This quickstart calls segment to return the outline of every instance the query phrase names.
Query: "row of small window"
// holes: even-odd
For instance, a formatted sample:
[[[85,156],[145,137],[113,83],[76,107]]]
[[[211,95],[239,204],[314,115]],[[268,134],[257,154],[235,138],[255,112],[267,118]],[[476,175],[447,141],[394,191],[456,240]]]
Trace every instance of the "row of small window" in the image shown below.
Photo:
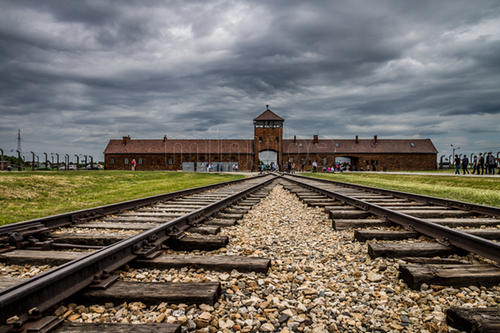
[[[259,137],[259,143],[262,143],[263,142],[263,138],[261,137]],[[279,137],[276,137],[274,141],[277,143],[279,142]]]
[[[137,157],[137,165],[142,165],[143,163],[143,158],[139,157],[138,159]],[[171,157],[167,159],[168,166],[169,165],[173,165],[173,158]],[[130,163],[129,158],[124,158],[124,165],[128,165]],[[109,161],[110,164],[113,165],[115,164],[115,158],[110,158]],[[157,160],[157,164],[161,166],[162,162],[159,158],[159,160]],[[151,165],[155,165],[156,163],[156,161],[155,160],[151,160]]]

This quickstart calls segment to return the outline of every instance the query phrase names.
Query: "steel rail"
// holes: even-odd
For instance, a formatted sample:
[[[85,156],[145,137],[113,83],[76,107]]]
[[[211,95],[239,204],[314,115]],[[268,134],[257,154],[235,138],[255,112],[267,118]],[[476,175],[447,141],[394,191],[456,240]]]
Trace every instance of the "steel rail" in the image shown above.
[[[293,174],[287,174],[289,176],[337,185],[342,186],[347,188],[360,189],[371,192],[391,195],[400,198],[426,202],[428,203],[466,210],[487,215],[500,216],[500,208],[491,206],[469,203],[456,200],[442,198],[412,193],[390,190],[344,182],[306,176]]]
[[[413,230],[435,239],[439,242],[448,245],[477,254],[495,261],[500,264],[500,244],[492,241],[444,226],[437,224],[409,215],[376,205],[329,190],[323,189],[317,186],[299,181],[290,177],[282,177],[288,180],[331,198],[341,201],[386,219],[391,222],[397,223],[410,230]],[[305,177],[309,180],[312,178]]]
[[[29,220],[0,226],[0,236],[7,236],[11,233],[16,231],[29,229],[31,227],[36,227],[42,225],[48,228],[55,228],[72,224],[80,221],[84,221],[101,217],[111,214],[115,214],[126,210],[139,208],[145,206],[154,204],[164,200],[168,200],[182,196],[189,195],[220,187],[247,181],[248,180],[257,179],[265,175],[258,175],[256,176],[219,183],[173,192],[136,199],[76,211]]]
[[[30,313],[35,314],[42,313],[59,302],[90,285],[95,278],[118,268],[142,255],[147,255],[169,238],[178,236],[183,230],[222,209],[245,197],[279,177],[275,176],[211,204],[169,221],[159,226],[106,247],[102,249],[57,267],[47,272],[38,275],[20,283],[0,291],[0,325],[5,324],[7,318],[17,315],[23,323],[30,317]],[[246,180],[255,178],[246,178]]]

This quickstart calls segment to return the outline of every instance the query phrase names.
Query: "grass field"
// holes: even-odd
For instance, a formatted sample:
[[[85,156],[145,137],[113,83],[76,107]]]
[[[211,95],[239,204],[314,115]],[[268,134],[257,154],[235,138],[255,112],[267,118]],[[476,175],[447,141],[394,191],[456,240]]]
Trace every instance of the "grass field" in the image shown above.
[[[500,207],[500,178],[472,177],[467,177],[412,175],[382,174],[371,174],[349,173],[336,174],[306,173],[304,175],[370,186],[421,194],[453,199],[468,202]]]
[[[160,172],[104,171],[42,172],[0,172],[0,225],[40,217],[87,208],[184,189],[243,178],[239,175],[172,172]]]

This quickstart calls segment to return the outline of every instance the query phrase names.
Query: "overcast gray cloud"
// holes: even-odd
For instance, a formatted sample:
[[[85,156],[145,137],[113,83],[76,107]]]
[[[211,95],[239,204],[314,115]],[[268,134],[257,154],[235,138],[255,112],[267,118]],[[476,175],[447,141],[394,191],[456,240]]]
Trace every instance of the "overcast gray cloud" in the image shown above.
[[[462,146],[461,152],[500,150],[500,3],[496,1],[360,1],[289,1],[27,1],[0,1],[0,149],[15,150],[17,129],[22,129],[24,151],[92,154],[100,160],[108,139],[129,135],[135,138],[160,138],[166,135],[172,138],[253,138],[252,119],[264,110],[266,104],[285,119],[285,135],[307,138],[319,132],[320,137],[342,138],[378,136],[382,138],[431,138],[441,153],[448,155],[450,143]]]

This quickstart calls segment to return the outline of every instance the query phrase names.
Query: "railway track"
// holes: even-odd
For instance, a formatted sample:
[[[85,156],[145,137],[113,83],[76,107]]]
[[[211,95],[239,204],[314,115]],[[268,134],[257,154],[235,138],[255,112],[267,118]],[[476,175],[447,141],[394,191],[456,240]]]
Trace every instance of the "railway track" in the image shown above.
[[[367,243],[367,252],[371,258],[384,257],[399,258],[405,262],[399,266],[400,276],[409,287],[418,290],[423,286],[435,285],[459,287],[475,286],[494,286],[500,282],[500,209],[450,200],[368,187],[300,176],[287,175],[283,186],[309,205],[324,208],[329,214],[334,229],[341,230],[354,229],[354,240]],[[451,326],[468,331],[500,332],[500,311],[498,307],[492,308],[451,308],[447,310],[447,321]]]
[[[212,250],[225,246],[228,242],[228,237],[216,235],[221,227],[234,225],[249,209],[267,195],[277,175],[265,175],[105,206],[8,225],[0,228],[0,261],[9,264],[50,265],[51,269],[25,280],[0,277],[0,332],[47,332],[54,329],[58,332],[103,331],[109,332],[144,331],[179,332],[181,325],[166,323],[134,326],[126,325],[94,325],[62,324],[62,319],[55,316],[43,316],[47,311],[62,301],[76,294],[81,301],[96,302],[134,301],[149,303],[164,302],[213,304],[220,293],[220,285],[216,283],[157,283],[145,284],[117,281],[119,277],[113,271],[127,264],[143,267],[164,269],[174,267],[189,267],[208,268],[218,270],[267,271],[269,260],[265,258],[226,256],[209,257],[193,256],[161,256],[165,247],[178,250]]]
[[[500,209],[430,197],[292,175],[267,175],[111,205],[0,227],[0,261],[7,265],[32,265],[42,272],[30,279],[20,280],[0,275],[0,332],[176,332],[185,331],[281,331],[327,332],[326,326],[315,326],[315,318],[340,314],[336,319],[350,318],[346,311],[324,309],[318,304],[328,299],[335,305],[347,289],[338,289],[343,282],[323,285],[317,292],[310,288],[308,274],[318,279],[316,268],[309,266],[302,270],[289,256],[290,250],[278,246],[281,242],[313,257],[309,260],[321,270],[338,259],[318,256],[316,249],[301,245],[302,235],[288,235],[286,227],[296,228],[295,223],[273,220],[261,207],[258,217],[247,213],[277,186],[295,195],[305,204],[327,212],[332,234],[352,230],[353,241],[366,243],[366,255],[372,258],[395,258],[399,263],[399,278],[417,293],[421,289],[427,292],[435,288],[480,286],[481,293],[500,282],[499,254],[500,224]],[[447,308],[447,321],[453,327],[467,331],[497,332],[500,319],[499,307],[479,308]],[[80,311],[85,303],[95,313],[105,315],[117,304],[129,304],[118,311],[152,305],[153,310],[164,309],[164,303],[172,304],[174,310],[168,318],[164,313],[144,324],[126,322],[110,324],[109,318],[100,323]],[[240,233],[253,234],[256,226],[264,226],[263,234],[248,238],[257,243],[272,238],[264,245],[254,244],[257,251],[249,251]],[[328,331],[385,331],[371,326],[354,326],[346,319],[348,327],[328,326]],[[212,312],[232,302],[237,305],[225,319],[213,320]],[[294,204],[280,205],[284,216],[304,209]],[[277,281],[290,280],[289,293],[278,290]],[[219,236],[219,230],[231,226],[228,235],[237,238],[231,247],[228,236]],[[165,280],[164,272],[178,269],[177,278]],[[370,272],[367,276],[372,288],[380,277]],[[396,324],[388,329],[404,331],[405,327]],[[241,218],[252,226],[237,225]],[[281,239],[272,239],[273,227]],[[270,211],[275,204],[267,200],[266,206]],[[228,272],[216,277],[210,271]],[[318,225],[308,235],[315,238]],[[274,254],[275,245],[280,249],[280,257]],[[190,304],[198,304],[200,310],[194,311]],[[353,281],[360,277],[356,275],[344,278]]]

